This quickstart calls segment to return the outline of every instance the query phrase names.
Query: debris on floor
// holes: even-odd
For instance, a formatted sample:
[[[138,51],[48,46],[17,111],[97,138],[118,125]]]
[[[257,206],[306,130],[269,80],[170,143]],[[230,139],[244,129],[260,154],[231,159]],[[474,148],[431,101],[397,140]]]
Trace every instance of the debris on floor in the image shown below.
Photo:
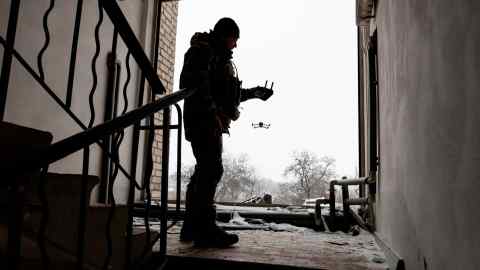
[[[222,222],[217,222],[217,225],[227,230],[261,230],[281,232],[282,231],[295,232],[299,231],[312,230],[307,228],[295,226],[290,224],[283,223],[279,224],[275,223],[268,223],[260,219],[248,219],[241,217],[239,213],[235,211],[232,218],[228,223]]]
[[[169,231],[167,256],[179,258],[184,261],[191,259],[203,259],[220,260],[239,263],[251,263],[299,267],[303,269],[339,269],[362,270],[370,269],[379,270],[389,269],[384,253],[377,244],[373,236],[368,232],[361,229],[359,235],[354,237],[350,233],[338,232],[319,232],[306,228],[304,230],[290,231],[256,230],[242,230],[234,231],[241,240],[231,248],[225,249],[203,249],[195,248],[193,244],[180,242],[178,233],[182,227],[178,224]],[[242,220],[237,217],[237,222]]]

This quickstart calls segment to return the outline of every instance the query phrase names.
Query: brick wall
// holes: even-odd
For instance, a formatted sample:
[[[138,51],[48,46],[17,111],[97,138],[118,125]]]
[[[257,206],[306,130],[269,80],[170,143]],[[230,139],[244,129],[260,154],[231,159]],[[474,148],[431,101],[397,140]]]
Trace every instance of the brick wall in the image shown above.
[[[176,34],[177,25],[178,3],[176,0],[162,3],[160,30],[159,56],[158,59],[158,68],[157,72],[168,93],[173,92],[174,70],[175,56]],[[155,139],[153,146],[153,157],[154,165],[151,182],[152,199],[160,199],[161,160],[162,158],[162,130],[156,130]],[[158,113],[155,117],[155,122],[158,126],[162,124],[162,114]]]

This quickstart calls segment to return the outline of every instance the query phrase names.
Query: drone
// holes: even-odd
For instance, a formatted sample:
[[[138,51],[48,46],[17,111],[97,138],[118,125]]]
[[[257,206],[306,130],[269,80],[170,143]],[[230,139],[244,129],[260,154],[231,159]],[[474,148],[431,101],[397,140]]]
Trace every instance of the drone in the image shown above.
[[[271,126],[270,125],[269,123],[265,123],[261,121],[257,123],[252,123],[252,127],[255,128],[263,128],[267,129]]]

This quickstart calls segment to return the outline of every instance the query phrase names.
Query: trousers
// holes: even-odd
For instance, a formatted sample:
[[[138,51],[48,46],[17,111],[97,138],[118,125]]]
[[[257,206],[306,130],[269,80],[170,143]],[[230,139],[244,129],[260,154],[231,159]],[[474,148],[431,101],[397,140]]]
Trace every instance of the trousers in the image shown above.
[[[222,134],[214,134],[205,132],[197,134],[190,139],[191,145],[196,162],[195,169],[193,174],[187,187],[186,196],[186,208],[184,222],[184,226],[191,226],[194,230],[199,231],[207,230],[215,225],[216,211],[214,205],[215,194],[217,186],[221,179],[223,174],[222,152],[223,144]]]

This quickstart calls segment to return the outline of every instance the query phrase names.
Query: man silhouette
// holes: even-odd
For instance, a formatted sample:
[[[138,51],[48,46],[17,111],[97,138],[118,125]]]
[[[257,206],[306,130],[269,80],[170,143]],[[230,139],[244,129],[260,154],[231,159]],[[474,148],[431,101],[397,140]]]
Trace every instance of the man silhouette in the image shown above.
[[[217,226],[215,221],[216,215],[214,200],[217,185],[221,179],[223,173],[222,156],[222,133],[228,133],[230,122],[237,120],[239,116],[238,105],[243,101],[253,98],[259,98],[265,101],[273,94],[273,90],[262,87],[256,87],[249,89],[242,89],[232,61],[232,50],[236,47],[240,32],[238,26],[232,18],[222,18],[215,25],[213,31],[194,34],[190,42],[191,46],[185,54],[183,67],[180,77],[180,88],[194,88],[198,90],[184,101],[184,117],[185,137],[190,142],[196,161],[195,170],[187,187],[186,196],[186,208],[184,221],[180,236],[181,241],[194,241],[195,246],[204,247],[228,247],[239,241],[238,235],[228,233]]]

